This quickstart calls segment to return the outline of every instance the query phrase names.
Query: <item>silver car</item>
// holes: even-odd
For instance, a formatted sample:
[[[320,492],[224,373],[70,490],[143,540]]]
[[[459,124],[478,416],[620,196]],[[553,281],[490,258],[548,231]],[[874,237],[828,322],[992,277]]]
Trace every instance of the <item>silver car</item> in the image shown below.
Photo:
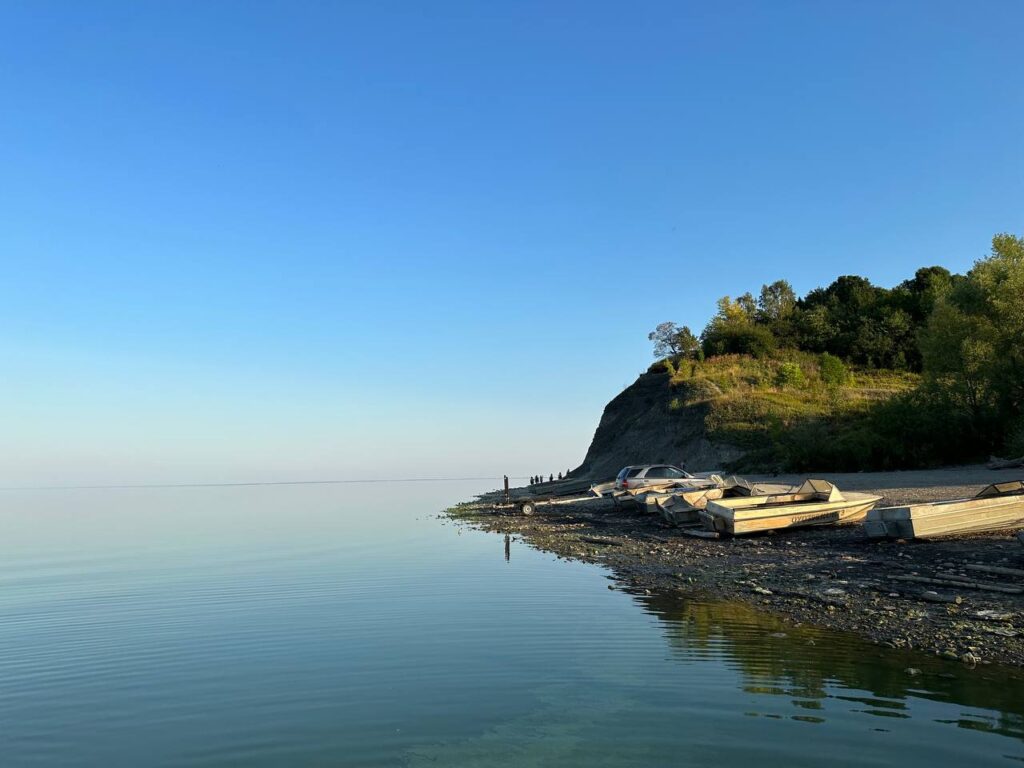
[[[691,479],[695,477],[678,467],[671,465],[640,465],[624,467],[616,477],[615,490],[625,490],[660,484],[667,481],[685,479]]]

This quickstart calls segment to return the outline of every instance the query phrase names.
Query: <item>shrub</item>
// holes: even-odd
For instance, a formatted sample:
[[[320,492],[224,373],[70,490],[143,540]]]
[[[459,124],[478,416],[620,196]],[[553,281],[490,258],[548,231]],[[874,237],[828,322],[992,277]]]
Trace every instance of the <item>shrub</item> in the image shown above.
[[[798,364],[791,362],[781,364],[776,375],[776,385],[780,387],[802,387],[804,383],[804,376],[802,368]]]
[[[769,357],[776,349],[776,339],[770,330],[764,326],[751,323],[738,323],[728,324],[724,323],[718,325],[712,324],[705,332],[703,339],[703,348],[706,355],[746,354],[758,358]]]
[[[683,383],[685,394],[685,399],[687,403],[694,403],[709,400],[722,395],[722,389],[713,382],[707,379],[699,378],[695,378]]]
[[[819,370],[822,381],[829,387],[838,387],[847,383],[849,379],[849,371],[841,359],[826,352],[819,357]]]

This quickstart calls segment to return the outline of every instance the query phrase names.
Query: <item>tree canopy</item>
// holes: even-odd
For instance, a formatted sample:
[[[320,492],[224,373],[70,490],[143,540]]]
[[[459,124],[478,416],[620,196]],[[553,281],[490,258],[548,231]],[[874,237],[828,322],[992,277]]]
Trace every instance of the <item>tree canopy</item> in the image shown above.
[[[699,347],[699,340],[686,325],[681,327],[672,322],[661,323],[648,335],[648,339],[654,342],[654,355],[659,358],[672,357],[689,354],[696,351]]]

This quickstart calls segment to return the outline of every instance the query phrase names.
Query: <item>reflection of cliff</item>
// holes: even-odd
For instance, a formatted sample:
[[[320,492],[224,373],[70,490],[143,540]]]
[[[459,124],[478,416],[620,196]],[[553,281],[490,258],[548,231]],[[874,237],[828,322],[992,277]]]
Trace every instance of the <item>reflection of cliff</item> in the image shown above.
[[[970,669],[929,656],[876,647],[851,636],[803,627],[790,627],[777,618],[740,603],[705,603],[685,600],[670,592],[634,595],[647,612],[663,620],[670,645],[683,661],[712,655],[727,659],[743,675],[745,691],[788,696],[799,708],[818,709],[817,700],[830,697],[861,703],[872,714],[900,717],[908,697],[931,699],[968,707],[996,710],[1001,714],[987,722],[964,720],[959,725],[1024,738],[1024,677],[1018,671],[989,667]],[[917,676],[906,673],[910,666],[922,670]],[[837,689],[850,689],[848,695]]]

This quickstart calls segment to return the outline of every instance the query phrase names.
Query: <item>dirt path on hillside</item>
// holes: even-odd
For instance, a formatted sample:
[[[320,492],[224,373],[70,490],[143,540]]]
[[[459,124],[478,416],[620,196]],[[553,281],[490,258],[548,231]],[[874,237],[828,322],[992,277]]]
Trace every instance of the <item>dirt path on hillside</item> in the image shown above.
[[[860,525],[801,529],[744,537],[709,540],[691,538],[648,512],[616,509],[609,499],[596,499],[576,504],[544,508],[542,513],[529,517],[494,514],[487,502],[461,506],[452,516],[488,531],[515,534],[532,546],[563,557],[607,565],[622,583],[636,589],[666,590],[713,599],[742,600],[794,622],[853,632],[885,646],[920,650],[973,665],[997,663],[1024,666],[1024,593],[1024,577],[983,570],[987,567],[1024,569],[1024,549],[1011,533],[912,542],[867,540]],[[842,490],[872,491],[882,496],[884,505],[972,496],[982,485],[1024,477],[1024,471],[991,471],[979,466],[954,469],[881,473],[830,474],[826,477]],[[943,587],[916,582],[915,578],[967,580],[982,588]],[[748,479],[797,483],[803,476],[752,476]]]

